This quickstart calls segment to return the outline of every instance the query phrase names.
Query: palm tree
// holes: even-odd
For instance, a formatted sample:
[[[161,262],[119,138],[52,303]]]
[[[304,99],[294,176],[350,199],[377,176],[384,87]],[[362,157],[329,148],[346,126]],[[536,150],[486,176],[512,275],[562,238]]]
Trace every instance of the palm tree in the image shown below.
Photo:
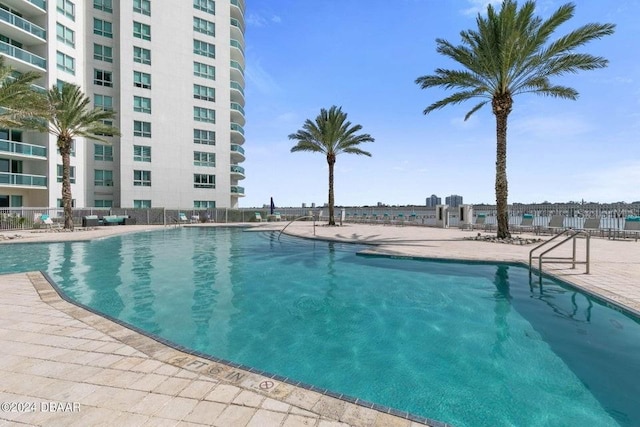
[[[347,153],[360,155],[371,156],[371,154],[358,148],[358,144],[375,141],[369,134],[355,134],[362,129],[362,125],[352,125],[347,119],[347,114],[341,111],[341,107],[333,106],[328,110],[322,109],[314,122],[307,118],[302,128],[295,133],[289,135],[289,139],[298,141],[297,145],[291,148],[291,152],[306,151],[323,153],[326,157],[329,168],[329,190],[328,195],[329,225],[335,225],[334,212],[334,166],[336,162],[336,156],[341,153]]]
[[[458,104],[473,98],[484,99],[466,114],[465,120],[490,101],[496,120],[497,145],[495,186],[498,224],[497,238],[510,238],[508,223],[506,160],[507,136],[507,120],[513,106],[513,96],[527,93],[576,100],[579,94],[575,89],[550,83],[550,78],[580,71],[607,67],[608,61],[604,58],[575,52],[575,49],[591,41],[613,33],[616,25],[590,23],[550,42],[550,38],[556,29],[574,16],[575,5],[571,3],[561,6],[546,21],[534,15],[535,1],[526,1],[519,10],[515,0],[504,0],[498,12],[489,4],[486,18],[479,14],[476,20],[478,30],[461,31],[462,45],[455,46],[443,39],[437,39],[437,52],[461,64],[465,70],[436,69],[435,74],[420,77],[415,81],[424,89],[436,87],[461,90],[430,105],[424,111],[424,115],[450,104]]]
[[[4,128],[21,127],[20,119],[27,117],[31,117],[42,112],[44,106],[42,102],[42,98],[32,87],[32,83],[41,77],[38,73],[33,72],[21,73],[15,73],[11,67],[4,64],[4,57],[0,56],[0,128]]]
[[[110,142],[98,137],[103,135],[114,136],[119,134],[118,130],[104,121],[113,119],[115,115],[114,111],[97,108],[89,108],[90,100],[77,85],[64,82],[60,87],[54,85],[45,95],[48,108],[47,113],[40,119],[24,121],[26,126],[56,136],[57,140],[57,147],[61,155],[63,164],[62,177],[62,195],[65,223],[63,228],[73,230],[72,205],[72,198],[70,180],[70,156],[73,142],[75,137],[82,137],[106,143]]]

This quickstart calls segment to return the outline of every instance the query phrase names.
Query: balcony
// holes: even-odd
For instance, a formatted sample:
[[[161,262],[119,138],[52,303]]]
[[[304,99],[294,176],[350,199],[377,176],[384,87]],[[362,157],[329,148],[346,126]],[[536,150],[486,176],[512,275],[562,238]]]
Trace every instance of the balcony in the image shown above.
[[[231,137],[232,143],[241,144],[245,143],[244,131],[243,127],[240,124],[232,122],[230,127],[231,133]]]
[[[4,9],[0,8],[0,29],[5,36],[25,44],[33,44],[41,42],[46,42],[46,30],[10,12]]]
[[[0,41],[0,53],[6,55],[7,61],[4,65],[9,65],[19,72],[32,71],[46,72],[46,60],[25,50],[19,48],[4,42]]]
[[[231,144],[230,149],[231,156],[231,160],[234,162],[243,162],[245,159],[245,151],[243,147],[237,144]]]
[[[244,85],[244,67],[239,63],[236,61],[232,60],[230,61],[231,75],[231,79],[239,82]]]
[[[230,189],[231,195],[233,196],[240,197],[244,197],[245,195],[245,191],[244,187],[237,186],[233,186],[233,184]]]
[[[236,123],[242,125],[244,125],[245,121],[245,113],[243,107],[239,104],[231,101],[230,105],[231,115],[231,119],[232,123]]]
[[[243,40],[244,40],[244,36],[245,26],[243,21],[234,18],[230,18],[231,34],[233,39],[234,38],[239,38]],[[238,35],[240,37],[233,37],[234,35]]]
[[[44,147],[36,145],[10,141],[2,139],[0,139],[0,152],[4,153],[8,153],[12,158],[13,156],[20,157],[26,157],[35,158],[43,160],[46,160],[47,156],[47,149]]]
[[[235,16],[241,17],[244,15],[245,9],[245,4],[244,0],[230,0],[231,6],[232,15],[237,15]]]
[[[230,169],[231,175],[232,178],[240,180],[245,178],[245,170],[243,167],[236,165],[231,165]]]
[[[46,0],[3,0],[3,3],[24,16],[40,16],[46,14],[47,10],[47,4]]]
[[[244,48],[244,44],[237,40],[231,38],[230,43],[230,47],[231,59],[237,61],[244,69],[245,59]]]
[[[230,85],[231,93],[231,101],[238,102],[243,104],[244,102],[244,90],[243,86],[239,83],[235,81],[231,81]]]
[[[5,186],[21,187],[32,188],[39,188],[46,189],[47,183],[47,176],[23,174],[0,172],[0,187]]]

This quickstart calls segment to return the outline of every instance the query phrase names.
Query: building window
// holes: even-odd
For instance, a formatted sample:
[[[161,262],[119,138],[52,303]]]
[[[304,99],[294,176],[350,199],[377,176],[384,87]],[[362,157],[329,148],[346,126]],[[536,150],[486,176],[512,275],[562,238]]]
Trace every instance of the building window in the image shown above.
[[[194,188],[215,188],[215,175],[199,174],[194,174]]]
[[[75,35],[74,31],[59,23],[56,24],[57,36],[57,40],[62,42],[68,45],[68,46],[75,47]]]
[[[198,129],[194,129],[194,143],[196,144],[211,145],[215,145],[215,131],[204,130]]]
[[[199,107],[193,107],[194,113],[194,120],[204,122],[211,123],[215,123],[215,110]]]
[[[151,186],[151,171],[138,170],[134,170],[134,186]]]
[[[200,208],[204,209],[208,208],[212,208],[212,209],[216,207],[216,202],[214,201],[194,201],[194,208]]]
[[[151,98],[136,96],[134,96],[134,111],[144,113],[150,114],[151,112]]]
[[[215,167],[215,153],[202,152],[194,151],[194,165],[197,166],[211,167]]]
[[[76,170],[75,166],[70,166],[70,182],[71,184],[75,184],[76,180],[75,170]],[[57,166],[57,182],[62,182],[63,169],[63,165],[59,164]]]
[[[109,170],[94,170],[94,186],[107,186],[109,187],[113,186],[113,171]]]
[[[107,87],[113,87],[113,81],[112,72],[103,70],[94,69],[94,84]]]
[[[215,1],[213,0],[194,0],[194,8],[211,14],[215,15]]]
[[[150,25],[149,25],[134,21],[133,24],[133,36],[137,38],[149,41],[151,40],[151,36],[150,31],[151,33]]]
[[[95,200],[94,203],[94,207],[103,208],[111,208],[113,205],[113,201],[111,200]]]
[[[111,120],[102,120],[102,122],[105,126],[109,127],[113,127],[113,121]],[[96,135],[109,136],[113,136],[113,134],[111,133],[107,133],[97,132]]]
[[[110,145],[94,144],[94,160],[99,161],[113,161],[113,147]]]
[[[0,129],[0,139],[8,141],[21,142],[22,142],[22,131],[14,129]]]
[[[75,6],[73,2],[69,0],[57,0],[57,11],[72,20],[76,19],[75,18]]]
[[[74,58],[63,53],[57,50],[56,61],[57,59],[57,69],[67,72],[75,76],[75,60]]]
[[[134,161],[143,162],[151,162],[151,147],[148,146],[134,145],[133,149],[134,155]]]
[[[209,87],[196,84],[193,85],[194,91],[193,95],[195,99],[199,99],[209,101],[215,101],[215,90],[213,87]]]
[[[137,136],[150,138],[151,136],[151,124],[150,122],[138,121],[134,121],[134,136]]]
[[[197,17],[193,17],[193,27],[194,31],[208,35],[215,36],[215,23],[211,22]]]
[[[215,45],[210,43],[205,42],[200,40],[194,39],[193,42],[193,53],[211,58],[215,58]]]
[[[134,46],[134,62],[143,63],[141,64],[151,65],[151,51],[148,49],[143,48]]]
[[[214,66],[201,63],[198,62],[194,62],[194,76],[206,78],[206,79],[215,80],[215,68]]]
[[[137,87],[147,89],[151,89],[151,76],[150,74],[138,71],[134,71],[134,75],[133,77],[134,83],[134,87]]]
[[[101,10],[105,12],[112,13],[113,9],[112,0],[94,0],[94,8],[98,10]]]
[[[110,96],[94,94],[94,106],[95,108],[99,108],[103,110],[113,110],[113,98]]]
[[[93,23],[94,21],[94,31],[93,29],[94,34],[110,38],[113,38],[113,34],[112,23],[108,21],[94,18]]]
[[[151,208],[151,200],[134,200],[133,207],[136,208]]]
[[[150,0],[134,0],[133,3],[133,10],[134,12],[149,16],[151,15],[150,4]]]
[[[113,51],[112,47],[102,45],[94,43],[94,59],[104,61],[109,63],[113,62]]]

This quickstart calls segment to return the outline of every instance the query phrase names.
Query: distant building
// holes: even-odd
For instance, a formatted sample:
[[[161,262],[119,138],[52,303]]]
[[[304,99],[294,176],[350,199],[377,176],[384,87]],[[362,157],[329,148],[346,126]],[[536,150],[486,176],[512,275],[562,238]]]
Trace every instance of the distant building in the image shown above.
[[[463,204],[463,197],[458,195],[452,195],[445,198],[445,204],[451,207],[457,207],[462,204]]]
[[[436,196],[437,195],[433,194],[428,198],[426,200],[426,207],[434,207],[441,204],[441,198]]]

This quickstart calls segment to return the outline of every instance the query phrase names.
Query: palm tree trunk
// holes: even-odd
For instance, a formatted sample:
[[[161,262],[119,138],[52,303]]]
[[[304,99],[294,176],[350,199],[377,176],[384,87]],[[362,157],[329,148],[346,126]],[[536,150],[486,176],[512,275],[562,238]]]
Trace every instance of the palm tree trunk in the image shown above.
[[[327,158],[329,169],[329,189],[328,198],[329,220],[329,226],[335,226],[334,211],[334,172],[335,156],[329,156],[328,154]]]
[[[64,228],[73,231],[74,228],[72,212],[72,198],[70,178],[70,161],[71,141],[65,141],[59,144],[63,165],[62,182],[62,196],[64,216]]]
[[[496,160],[496,177],[495,184],[497,217],[497,238],[501,239],[510,238],[508,219],[508,186],[506,169],[507,131],[507,121],[508,115],[511,110],[512,100],[510,96],[505,96],[504,98],[493,101],[493,108],[496,119],[497,145]]]

